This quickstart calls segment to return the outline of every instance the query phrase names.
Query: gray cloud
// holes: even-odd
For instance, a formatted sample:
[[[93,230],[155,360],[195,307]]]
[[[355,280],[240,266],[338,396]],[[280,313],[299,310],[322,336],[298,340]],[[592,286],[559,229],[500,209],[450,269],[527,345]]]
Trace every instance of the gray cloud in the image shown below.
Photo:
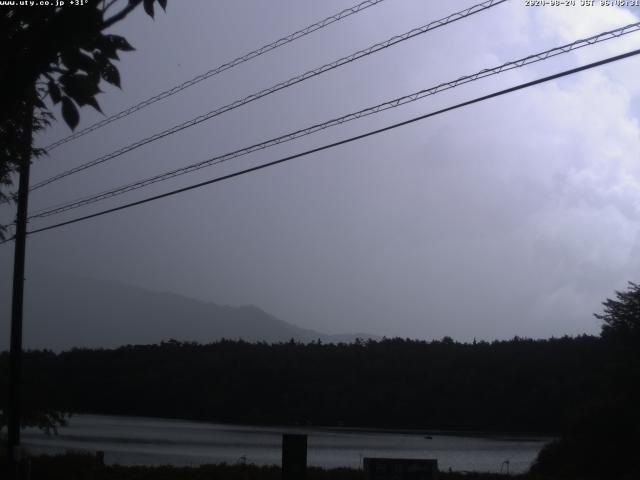
[[[449,335],[461,339],[596,333],[599,325],[591,315],[606,296],[636,277],[639,270],[640,187],[637,60],[632,60],[431,119],[396,131],[178,197],[43,234],[29,239],[29,267],[40,265],[96,278],[112,279],[226,304],[255,304],[288,322],[330,333],[355,331],[427,338]],[[33,207],[45,206],[183,165],[484,68],[634,21],[633,12],[615,9],[529,9],[515,1],[281,92],[33,194]],[[122,60],[123,91],[107,91],[101,102],[110,113],[346,6],[350,2],[193,2],[186,9],[172,6],[152,23],[141,14],[118,27],[139,50]],[[35,166],[35,181],[363,47],[475,2],[391,1],[207,82],[139,114],[61,148]],[[140,198],[397,121],[519,82],[629,49],[638,41],[637,35],[459,88],[433,98],[234,162],[186,176],[126,198]],[[45,143],[67,134],[59,123],[40,140]],[[0,253],[3,275],[10,271],[11,251],[5,246]],[[89,212],[122,202],[123,198],[85,209]],[[87,124],[101,117],[87,110],[82,117]]]

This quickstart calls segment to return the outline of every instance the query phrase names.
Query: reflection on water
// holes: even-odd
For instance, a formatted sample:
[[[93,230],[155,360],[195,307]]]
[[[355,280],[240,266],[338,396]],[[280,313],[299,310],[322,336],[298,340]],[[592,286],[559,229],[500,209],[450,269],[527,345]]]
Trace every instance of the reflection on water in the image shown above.
[[[504,461],[509,460],[510,472],[523,472],[528,468],[548,438],[510,438],[468,437],[433,434],[370,432],[309,428],[241,426],[159,419],[89,415],[78,415],[71,418],[68,427],[60,429],[58,436],[47,436],[34,429],[24,430],[24,443],[33,453],[58,453],[70,450],[104,451],[106,462],[127,465],[139,464],[150,465],[197,465],[207,463],[235,463],[245,456],[247,463],[263,464],[279,464],[281,456],[281,437],[283,433],[302,433],[308,435],[308,461],[310,465],[325,467],[348,467],[359,468],[363,457],[437,458],[441,470],[499,472]]]

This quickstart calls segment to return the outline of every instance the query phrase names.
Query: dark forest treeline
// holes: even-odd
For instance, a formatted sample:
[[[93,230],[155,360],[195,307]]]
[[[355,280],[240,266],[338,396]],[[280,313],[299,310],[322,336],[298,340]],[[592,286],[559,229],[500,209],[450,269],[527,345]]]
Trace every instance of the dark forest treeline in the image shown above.
[[[391,339],[337,345],[316,343],[253,344],[240,341],[222,341],[206,345],[174,342],[143,346],[127,346],[111,350],[78,349],[57,354],[49,351],[29,351],[24,358],[25,398],[32,409],[42,408],[78,412],[166,417],[255,424],[301,424],[420,429],[442,429],[529,432],[559,432],[592,399],[605,397],[611,378],[606,359],[606,344],[599,337],[581,336],[544,340],[518,339],[468,344],[457,343],[447,338],[431,342]],[[8,354],[0,355],[0,376],[6,380]]]

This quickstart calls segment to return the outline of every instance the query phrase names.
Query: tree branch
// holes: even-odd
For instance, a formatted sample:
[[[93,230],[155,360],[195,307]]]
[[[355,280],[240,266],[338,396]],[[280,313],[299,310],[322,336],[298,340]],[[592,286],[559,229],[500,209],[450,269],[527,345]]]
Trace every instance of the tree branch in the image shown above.
[[[136,0],[135,3],[130,3],[127,7],[123,8],[120,12],[105,20],[102,27],[103,30],[108,28],[112,25],[123,19],[130,13],[139,5],[141,0]]]
[[[107,10],[113,6],[119,0],[113,0],[109,1],[105,6],[105,4],[104,0],[103,1],[103,8],[102,10],[103,14],[107,12]]]

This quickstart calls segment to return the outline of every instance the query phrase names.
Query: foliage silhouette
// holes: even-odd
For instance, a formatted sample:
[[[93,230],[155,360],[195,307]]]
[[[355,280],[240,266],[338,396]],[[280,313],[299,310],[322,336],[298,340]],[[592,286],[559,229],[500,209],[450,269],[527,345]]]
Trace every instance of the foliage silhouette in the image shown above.
[[[78,108],[89,105],[101,112],[96,98],[100,91],[100,82],[104,81],[120,87],[120,75],[113,61],[118,59],[118,52],[134,50],[126,39],[106,32],[113,25],[125,18],[141,4],[149,15],[153,18],[155,2],[165,9],[168,0],[129,0],[123,3],[116,0],[87,2],[81,7],[60,6],[34,7],[25,6],[3,7],[0,11],[0,200],[9,200],[14,196],[7,192],[12,184],[12,173],[18,168],[28,139],[24,135],[24,116],[31,115],[32,104],[35,130],[47,127],[52,116],[44,100],[48,96],[53,105],[60,105],[62,117],[73,130],[79,122]],[[45,154],[43,150],[33,149],[32,156],[36,157]]]
[[[615,291],[616,299],[608,299],[603,303],[604,309],[604,314],[594,314],[595,317],[603,321],[601,336],[606,339],[615,339],[627,342],[638,344],[640,337],[640,284],[629,282],[628,290],[623,292]]]
[[[141,4],[152,18],[156,1],[164,10],[168,0],[129,0],[123,4],[115,0],[100,2],[88,2],[82,6],[25,6],[3,7],[0,11],[0,201],[9,201],[15,197],[9,191],[13,183],[13,174],[21,165],[45,154],[43,149],[33,148],[29,131],[38,131],[49,126],[53,116],[44,101],[47,95],[54,105],[61,104],[62,117],[73,130],[79,122],[78,107],[89,105],[100,111],[96,98],[102,80],[120,87],[120,75],[112,61],[118,59],[118,52],[134,50],[125,38],[105,32],[112,26],[126,17]],[[64,414],[43,404],[40,409],[29,408],[30,415],[23,419],[24,423],[55,431],[56,425],[64,423]],[[7,227],[0,224],[0,240],[5,239]],[[2,408],[0,415],[0,427],[5,423],[6,409]],[[5,402],[5,388],[0,401]]]
[[[616,298],[603,301],[604,313],[594,315],[603,322],[601,334],[605,355],[601,360],[600,388],[582,402],[564,430],[561,438],[543,449],[532,470],[538,474],[560,474],[567,478],[599,479],[616,480],[640,478],[640,413],[637,408],[640,403],[640,341],[640,285],[630,282],[626,292],[615,292]]]
[[[25,379],[35,375],[38,383],[27,386],[27,395],[44,395],[52,406],[61,411],[167,417],[254,424],[302,424],[397,428],[535,432],[559,432],[565,427],[565,421],[584,399],[594,395],[600,387],[604,343],[595,336],[545,340],[519,339],[471,344],[456,343],[448,339],[432,342],[392,339],[345,344],[298,343],[292,342],[269,345],[226,340],[206,345],[171,341],[158,345],[127,346],[112,350],[77,349],[57,354],[45,351],[29,352],[25,357]],[[0,354],[0,375],[6,375],[7,357]]]

